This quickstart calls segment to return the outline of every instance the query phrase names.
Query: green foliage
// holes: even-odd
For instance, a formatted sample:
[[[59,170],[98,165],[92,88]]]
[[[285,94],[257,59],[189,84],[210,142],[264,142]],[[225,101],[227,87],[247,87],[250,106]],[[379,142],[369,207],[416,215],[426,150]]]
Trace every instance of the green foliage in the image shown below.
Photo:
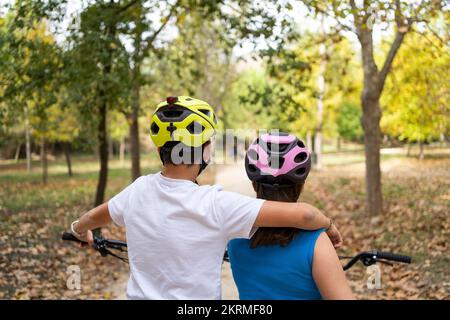
[[[441,134],[450,135],[450,123],[449,119],[450,111],[448,103],[450,96],[448,90],[448,83],[450,83],[450,55],[447,47],[431,34],[427,34],[426,37],[416,34],[411,34],[405,41],[405,47],[398,55],[393,67],[396,72],[388,80],[386,86],[386,93],[382,101],[384,110],[382,121],[383,131],[401,140],[425,142],[438,139]]]
[[[274,116],[272,115],[270,110],[272,107],[268,102],[258,98],[264,96],[268,87],[266,77],[263,70],[248,70],[241,72],[237,80],[233,83],[224,103],[223,111],[221,115],[225,128],[236,129],[253,129],[270,128],[274,120]]]
[[[79,25],[77,31],[72,34],[69,40],[71,50],[66,53],[66,60],[65,81],[67,85],[66,103],[76,105],[84,117],[88,119],[98,115],[100,105],[105,102],[109,109],[117,109],[126,106],[129,98],[129,87],[128,56],[123,44],[120,40],[117,29],[121,21],[116,4],[108,1],[101,1],[91,5],[81,13]],[[73,21],[74,27],[77,27],[77,21]]]
[[[55,43],[53,35],[48,32],[48,25],[32,3],[24,2],[19,6],[14,8],[5,20],[4,28],[1,28],[2,42],[0,50],[2,58],[3,71],[0,76],[2,80],[2,95],[0,101],[2,108],[2,120],[5,126],[13,127],[25,119],[29,120],[31,126],[34,132],[35,137],[48,139],[51,135],[55,136],[59,134],[55,131],[51,131],[48,125],[49,121],[49,109],[54,107],[58,99],[58,90],[62,66],[62,53],[60,49]]]
[[[339,110],[339,114],[336,121],[337,129],[339,136],[345,139],[352,141],[362,141],[363,133],[360,120],[361,114],[361,108],[359,105],[347,102],[342,105],[342,106]]]

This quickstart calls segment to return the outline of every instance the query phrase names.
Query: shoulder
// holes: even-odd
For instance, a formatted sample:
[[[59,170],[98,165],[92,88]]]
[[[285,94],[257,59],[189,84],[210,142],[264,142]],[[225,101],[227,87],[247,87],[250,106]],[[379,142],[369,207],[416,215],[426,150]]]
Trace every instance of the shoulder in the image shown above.
[[[312,268],[313,259],[317,250],[318,244],[324,240],[320,239],[326,238],[328,239],[324,229],[319,229],[317,230],[301,230],[294,240],[297,245],[301,248],[302,255],[306,258],[310,267]]]
[[[129,186],[135,189],[135,188],[140,189],[146,186],[150,182],[154,180],[156,175],[157,174],[150,174],[148,175],[144,175],[139,177],[130,184]]]
[[[336,252],[333,245],[331,241],[325,232],[322,232],[317,238],[315,245],[314,252],[314,256],[325,257],[336,254]]]
[[[193,184],[193,189],[192,191],[197,193],[201,195],[202,197],[209,198],[213,201],[214,201],[217,196],[217,194],[223,190],[222,186],[218,185],[197,185]]]

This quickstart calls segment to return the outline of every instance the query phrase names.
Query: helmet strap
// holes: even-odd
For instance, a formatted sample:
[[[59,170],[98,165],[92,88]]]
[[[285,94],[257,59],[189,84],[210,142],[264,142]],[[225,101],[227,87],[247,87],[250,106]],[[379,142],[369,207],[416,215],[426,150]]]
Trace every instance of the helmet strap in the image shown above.
[[[278,190],[286,188],[291,188],[296,185],[294,184],[277,184],[279,183],[271,184],[258,182],[260,185],[270,189]]]
[[[206,161],[202,159],[202,163],[200,165],[199,171],[198,175],[199,175],[206,169],[209,164],[209,162],[206,162]]]

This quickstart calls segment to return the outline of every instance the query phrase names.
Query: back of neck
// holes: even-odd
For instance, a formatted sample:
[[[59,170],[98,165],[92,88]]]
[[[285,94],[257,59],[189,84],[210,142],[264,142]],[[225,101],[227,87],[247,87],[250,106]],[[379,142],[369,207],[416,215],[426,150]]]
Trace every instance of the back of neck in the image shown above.
[[[195,182],[197,178],[199,170],[199,165],[195,164],[196,165],[178,165],[166,164],[168,165],[164,165],[164,167],[162,171],[162,174],[166,177],[173,179],[189,180],[190,181]]]

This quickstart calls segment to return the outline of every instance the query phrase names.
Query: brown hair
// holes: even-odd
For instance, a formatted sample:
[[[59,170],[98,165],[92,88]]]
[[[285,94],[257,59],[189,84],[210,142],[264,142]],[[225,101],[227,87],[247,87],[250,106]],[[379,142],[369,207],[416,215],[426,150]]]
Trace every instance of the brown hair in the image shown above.
[[[275,227],[262,227],[257,230],[251,239],[250,246],[252,248],[256,248],[257,246],[274,245],[287,246],[299,232],[300,230],[295,228]],[[304,185],[304,182],[290,186],[285,185],[281,186],[275,186],[254,182],[253,181],[253,186],[257,194],[257,198],[268,200],[288,202],[297,202]]]

